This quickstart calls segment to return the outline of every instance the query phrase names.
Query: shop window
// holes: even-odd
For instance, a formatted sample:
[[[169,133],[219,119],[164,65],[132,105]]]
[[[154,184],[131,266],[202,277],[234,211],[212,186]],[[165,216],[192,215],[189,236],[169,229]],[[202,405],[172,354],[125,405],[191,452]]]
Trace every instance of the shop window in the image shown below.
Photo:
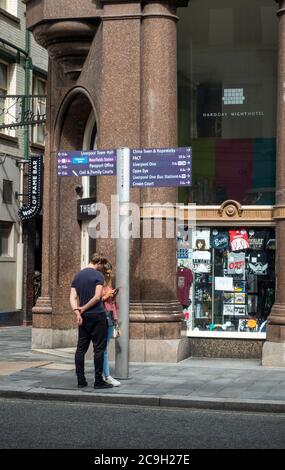
[[[12,240],[13,232],[13,223],[0,221],[0,257],[9,257],[13,256],[13,244]]]
[[[273,228],[249,227],[207,228],[203,227],[193,231],[191,239],[185,240],[178,236],[177,257],[177,276],[178,298],[183,307],[189,331],[220,332],[262,333],[266,331],[266,322],[275,299],[275,233]]]
[[[238,0],[228,0],[223,8],[220,0],[191,1],[188,8],[182,12],[178,26],[178,115],[179,145],[184,146],[192,145],[193,163],[193,185],[189,188],[180,190],[180,202],[191,202],[203,205],[219,204],[228,199],[233,199],[245,205],[267,204],[271,205],[275,203],[276,120],[278,21],[276,15],[276,7],[271,0]]]
[[[34,77],[33,84],[33,93],[37,98],[34,99],[34,113],[41,116],[46,114],[46,96],[47,90],[46,81],[38,77]],[[34,125],[33,128],[32,138],[33,142],[39,144],[44,145],[45,141],[45,125]]]
[[[12,204],[13,192],[13,182],[8,180],[3,180],[3,186],[2,193],[3,203],[8,204]]]
[[[0,59],[0,125],[5,126],[14,122],[16,117],[17,111],[18,106],[16,100],[9,95],[15,95],[16,77],[16,69],[15,65],[8,64]],[[15,130],[10,128],[5,128],[0,129],[0,133],[4,133],[11,136],[15,136]]]

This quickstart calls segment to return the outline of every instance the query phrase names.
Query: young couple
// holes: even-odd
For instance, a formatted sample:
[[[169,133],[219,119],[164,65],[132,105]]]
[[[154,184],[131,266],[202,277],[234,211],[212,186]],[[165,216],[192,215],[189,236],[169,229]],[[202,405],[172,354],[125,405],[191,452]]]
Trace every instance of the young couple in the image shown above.
[[[114,386],[119,386],[120,382],[111,377],[109,369],[107,345],[113,334],[114,324],[118,319],[118,311],[116,301],[116,296],[119,289],[112,289],[111,277],[112,267],[105,257],[96,253],[92,255],[91,260],[87,268],[83,269],[75,275],[71,286],[70,299],[71,306],[76,315],[76,319],[78,326],[78,342],[75,357],[75,364],[78,383],[78,387],[81,388],[88,386],[85,376],[84,361],[86,353],[91,341],[93,342],[94,354],[95,379],[94,386],[95,389],[111,388]]]

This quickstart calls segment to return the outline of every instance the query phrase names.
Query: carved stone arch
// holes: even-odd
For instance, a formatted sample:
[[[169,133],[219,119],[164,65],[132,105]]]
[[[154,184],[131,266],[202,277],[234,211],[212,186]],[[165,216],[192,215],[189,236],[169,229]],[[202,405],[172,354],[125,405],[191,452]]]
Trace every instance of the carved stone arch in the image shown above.
[[[242,205],[238,202],[234,200],[228,200],[224,202],[223,202],[220,207],[218,211],[219,215],[222,217],[228,217],[232,218],[237,217],[241,217],[243,212],[243,210]]]
[[[68,124],[67,120],[72,123],[72,120],[74,120],[73,126],[76,120],[72,112],[72,107],[76,108],[76,112],[82,111],[82,119],[87,123],[89,117],[92,110],[93,110],[95,117],[95,121],[98,129],[98,117],[95,105],[93,101],[91,96],[86,88],[80,86],[76,86],[67,93],[62,101],[57,113],[54,125],[54,137],[53,148],[58,150],[61,142],[62,135],[65,131],[64,127]],[[84,127],[80,124],[81,121],[77,120],[77,125],[79,125],[79,133],[80,139],[82,136],[82,145],[84,140],[85,124]],[[73,134],[73,139],[77,136]],[[73,130],[75,128],[72,126]]]
[[[54,137],[52,145],[51,162],[50,189],[56,193],[55,207],[51,216],[52,232],[56,234],[57,246],[56,260],[54,262],[54,267],[56,275],[56,284],[61,288],[65,288],[66,279],[70,277],[70,273],[73,273],[79,270],[81,265],[81,228],[80,223],[76,223],[70,224],[70,220],[76,221],[77,201],[80,195],[77,191],[78,188],[83,188],[82,183],[82,177],[62,178],[57,177],[57,171],[56,152],[60,150],[82,150],[87,122],[93,111],[97,123],[95,106],[91,97],[87,90],[83,87],[74,87],[64,97],[59,107],[56,117],[54,127]],[[63,311],[68,311],[68,304],[62,306]],[[54,288],[54,292],[58,295],[58,289]],[[70,256],[70,247],[72,247],[72,256]],[[60,305],[59,298],[55,302]],[[65,242],[69,239],[69,243]]]

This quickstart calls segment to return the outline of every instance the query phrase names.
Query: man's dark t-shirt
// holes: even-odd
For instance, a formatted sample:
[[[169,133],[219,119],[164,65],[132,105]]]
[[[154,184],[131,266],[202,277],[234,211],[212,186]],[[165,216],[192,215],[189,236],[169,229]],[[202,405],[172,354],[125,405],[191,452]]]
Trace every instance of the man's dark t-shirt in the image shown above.
[[[76,274],[71,285],[71,287],[76,289],[77,294],[79,298],[79,305],[82,306],[88,302],[94,297],[97,284],[98,285],[104,285],[104,277],[102,273],[92,268],[85,268]],[[90,317],[94,313],[101,313],[105,311],[102,299],[100,301],[84,313],[84,317]]]

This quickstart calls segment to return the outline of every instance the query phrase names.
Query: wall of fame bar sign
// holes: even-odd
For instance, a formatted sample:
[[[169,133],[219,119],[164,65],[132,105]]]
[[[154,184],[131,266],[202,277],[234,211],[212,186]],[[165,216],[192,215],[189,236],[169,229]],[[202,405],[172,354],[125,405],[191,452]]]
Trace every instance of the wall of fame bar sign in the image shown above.
[[[29,161],[28,192],[28,204],[25,204],[19,209],[18,214],[21,220],[28,220],[33,218],[40,213],[42,205],[42,179],[43,163],[43,159],[42,155],[35,155],[30,157]]]

